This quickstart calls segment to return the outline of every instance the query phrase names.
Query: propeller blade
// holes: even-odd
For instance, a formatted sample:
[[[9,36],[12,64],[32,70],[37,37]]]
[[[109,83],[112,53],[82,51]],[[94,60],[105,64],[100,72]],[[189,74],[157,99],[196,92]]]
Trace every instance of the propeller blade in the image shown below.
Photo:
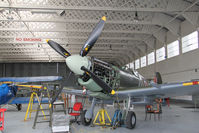
[[[47,43],[57,52],[61,55],[66,58],[71,55],[68,51],[67,51],[59,44],[51,40],[46,40]]]
[[[83,70],[84,71],[91,76],[94,81],[102,88],[104,92],[111,93],[113,96],[115,93],[115,91],[107,84],[101,79],[96,76],[96,75],[89,70],[83,66],[82,65],[81,70]]]
[[[90,50],[94,45],[101,33],[103,29],[106,19],[106,18],[107,17],[103,16],[100,21],[96,26],[90,35],[88,39],[82,48],[80,52],[81,57],[82,56],[86,56]]]

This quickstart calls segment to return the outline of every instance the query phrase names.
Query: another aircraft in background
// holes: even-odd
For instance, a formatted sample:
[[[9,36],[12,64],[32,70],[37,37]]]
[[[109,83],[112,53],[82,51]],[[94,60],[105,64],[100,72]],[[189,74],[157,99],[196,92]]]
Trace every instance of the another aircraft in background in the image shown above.
[[[62,78],[63,77],[55,76],[41,76],[39,77],[6,77],[0,78],[0,105],[7,104],[16,104],[18,110],[22,109],[21,108],[21,104],[30,102],[29,101],[29,98],[21,97],[17,97],[16,99],[17,90],[18,92],[18,87],[22,85],[21,84],[33,82],[43,82],[52,81],[61,80]],[[27,87],[28,87],[28,85],[24,85]],[[33,87],[37,87],[30,85]],[[22,86],[24,86],[23,84]]]
[[[130,110],[131,103],[132,104],[150,103],[157,98],[166,98],[171,96],[175,96],[187,94],[193,94],[199,92],[199,81],[194,81],[178,83],[168,84],[161,84],[161,77],[157,72],[158,82],[160,84],[152,83],[148,83],[139,73],[134,70],[122,70],[115,66],[92,57],[88,57],[87,55],[91,49],[94,45],[101,33],[104,26],[105,20],[106,22],[106,17],[104,16],[97,25],[94,29],[86,42],[83,46],[81,50],[79,55],[72,55],[67,51],[63,47],[57,43],[51,40],[47,40],[47,43],[56,51],[66,59],[66,63],[68,67],[72,72],[78,76],[78,82],[82,87],[84,86],[89,92],[88,94],[93,97],[94,97],[92,103],[91,107],[88,111],[84,111],[85,114],[82,123],[85,125],[89,125],[91,122],[96,101],[96,99],[108,100],[112,101],[125,100],[127,104],[126,105],[126,113],[124,117],[126,122],[126,127],[131,129],[135,127],[136,123],[136,116],[134,112]],[[70,90],[69,93],[76,94],[80,94],[80,90]],[[135,99],[139,99],[139,101],[135,101]]]

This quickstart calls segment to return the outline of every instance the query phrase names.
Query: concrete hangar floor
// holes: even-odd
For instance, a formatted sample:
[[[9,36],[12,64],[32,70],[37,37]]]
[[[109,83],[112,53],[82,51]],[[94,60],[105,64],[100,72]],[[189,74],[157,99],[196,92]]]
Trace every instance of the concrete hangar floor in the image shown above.
[[[145,113],[144,106],[135,106],[135,111],[137,115],[137,122],[136,127],[132,130],[128,129],[124,127],[120,127],[114,130],[113,130],[109,127],[103,128],[99,126],[91,127],[90,126],[86,127],[85,126],[74,123],[70,126],[71,130],[70,129],[71,133],[123,133],[133,133],[168,133],[197,133],[199,132],[198,127],[199,113],[198,109],[190,108],[189,109],[190,105],[182,104],[178,104],[174,103],[176,104],[171,104],[170,108],[166,106],[163,106],[163,112],[161,120],[157,120],[157,118],[155,122],[153,115],[150,120],[146,120],[145,122]],[[4,133],[47,133],[51,132],[51,128],[48,125],[48,123],[45,123],[37,124],[36,129],[32,129],[35,114],[33,113],[31,119],[25,122],[24,123],[24,118],[26,109],[26,105],[23,105],[22,111],[18,112],[16,109],[11,106],[7,106],[8,110],[5,114],[5,128]],[[111,117],[113,116],[113,107],[106,107],[106,108],[108,112]],[[98,111],[99,107],[95,107],[95,116],[97,112]]]

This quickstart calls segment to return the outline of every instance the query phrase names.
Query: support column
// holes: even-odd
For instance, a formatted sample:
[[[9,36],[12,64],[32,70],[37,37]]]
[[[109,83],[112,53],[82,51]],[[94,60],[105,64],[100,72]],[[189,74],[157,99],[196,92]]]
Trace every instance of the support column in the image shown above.
[[[1,76],[6,77],[6,63],[3,64],[3,69],[2,73],[3,75]]]
[[[148,64],[148,53],[147,55],[148,50],[148,46],[146,46],[145,57],[146,55],[146,67]]]
[[[197,28],[198,36],[198,49],[199,47],[199,27]]]
[[[166,33],[164,45],[165,49],[165,60],[169,59],[168,58],[168,52],[167,47],[168,43],[167,39],[167,35]]]
[[[180,24],[179,33],[180,35],[178,39],[179,41],[179,55],[183,54],[182,53],[182,35],[181,30],[181,26]]]
[[[157,43],[157,39],[155,39],[155,42],[154,47],[155,45],[154,54],[154,74],[156,71],[157,59],[156,52],[157,46],[156,41]]]

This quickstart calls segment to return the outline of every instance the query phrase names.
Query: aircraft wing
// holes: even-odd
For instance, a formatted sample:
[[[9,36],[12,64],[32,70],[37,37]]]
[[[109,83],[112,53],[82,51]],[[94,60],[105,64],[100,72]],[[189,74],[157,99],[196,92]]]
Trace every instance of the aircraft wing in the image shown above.
[[[30,99],[30,97],[16,97],[12,99],[8,104],[28,104]],[[42,101],[42,103],[48,103],[48,98],[43,98]],[[33,103],[38,103],[38,101],[35,97]]]
[[[130,88],[126,89],[124,88],[118,89],[121,91],[116,91],[115,95],[112,98],[117,97],[120,99],[124,99],[130,96],[133,98],[158,98],[165,98],[174,96],[189,95],[199,93],[199,81],[189,81],[191,82],[187,82],[175,83],[155,85],[142,88]],[[63,92],[70,94],[78,95],[82,96],[82,90],[70,89],[63,89],[62,93]],[[87,95],[89,96],[90,92],[91,91],[87,91]]]
[[[81,96],[85,95],[83,96],[89,96],[90,92],[89,89],[84,95],[83,90],[80,90],[73,88],[64,87],[62,91],[64,93],[75,95]]]
[[[20,82],[24,83],[33,82],[38,82],[53,81],[60,80],[63,78],[60,76],[39,76],[37,77],[4,77],[0,78],[0,82],[9,82],[7,81],[12,82]]]
[[[129,96],[136,97],[151,97],[153,96],[165,98],[168,97],[177,96],[186,95],[190,95],[194,94],[199,93],[199,81],[190,81],[190,82],[172,83],[168,84],[164,84],[156,85],[158,84],[149,87],[141,88],[129,88],[126,90],[121,90],[116,92],[116,95],[121,98]]]

